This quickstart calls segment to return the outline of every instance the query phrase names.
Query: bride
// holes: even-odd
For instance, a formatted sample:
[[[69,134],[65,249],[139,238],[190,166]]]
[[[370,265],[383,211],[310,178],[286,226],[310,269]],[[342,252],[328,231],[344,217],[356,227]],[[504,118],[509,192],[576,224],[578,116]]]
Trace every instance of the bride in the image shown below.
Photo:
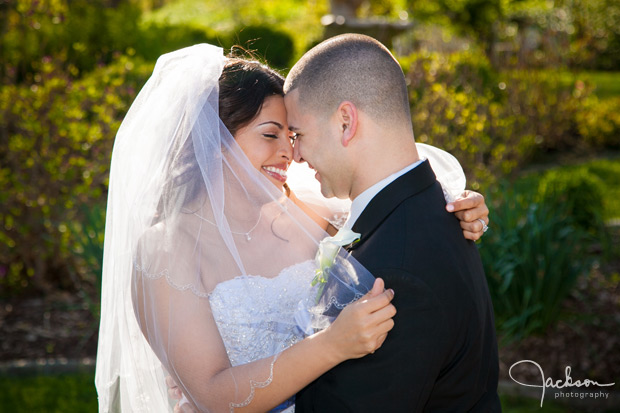
[[[256,62],[225,58],[220,47],[198,45],[161,56],[154,72],[134,102],[118,132],[112,157],[106,228],[100,334],[96,378],[100,411],[171,411],[177,400],[168,396],[167,378],[186,396],[189,406],[200,411],[294,411],[294,394],[333,366],[350,359],[369,356],[380,347],[393,324],[394,308],[390,303],[394,293],[339,247],[337,240],[350,234],[329,238],[346,216],[347,204],[321,199],[301,165],[288,177],[293,150],[282,95],[283,77]],[[464,187],[461,168],[449,155],[427,147],[434,165],[445,165],[446,182]],[[294,192],[285,183],[295,181]],[[446,183],[446,196],[453,192]]]

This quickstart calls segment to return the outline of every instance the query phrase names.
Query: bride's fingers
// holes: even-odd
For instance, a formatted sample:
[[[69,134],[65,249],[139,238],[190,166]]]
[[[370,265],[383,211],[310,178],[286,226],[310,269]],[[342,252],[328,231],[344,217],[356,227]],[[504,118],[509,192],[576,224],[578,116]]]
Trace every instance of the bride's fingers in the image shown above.
[[[176,382],[175,381],[172,377],[173,376],[167,375],[165,378],[165,380],[167,387],[171,388],[178,387]]]
[[[386,333],[382,335],[377,339],[376,349],[382,348],[381,347],[385,341],[387,337],[387,333]]]
[[[369,298],[365,300],[360,300],[355,304],[361,308],[364,311],[368,313],[373,313],[378,310],[383,308],[390,304],[394,296],[394,291],[391,289],[389,289],[384,291],[380,294],[376,296]]]
[[[480,209],[481,212],[486,206],[484,203],[484,196],[476,192],[472,191],[466,190],[454,201],[447,204],[446,209],[450,212],[456,212],[460,211],[464,212],[469,210],[474,211]],[[460,219],[464,218],[459,217]]]
[[[375,340],[374,345],[370,353],[373,353],[382,346],[386,339],[389,331],[393,328],[394,324],[393,320],[390,319],[381,324],[378,328],[377,332],[378,336]]]
[[[388,332],[392,330],[395,324],[394,320],[392,318],[388,318],[388,319],[382,321],[378,324],[374,330],[374,334],[379,336],[383,335],[387,335]]]
[[[481,220],[475,220],[474,222],[470,222],[460,221],[460,225],[463,230],[464,237],[471,240],[475,241],[482,237],[483,233],[483,226]],[[488,224],[488,218],[480,218]]]
[[[379,326],[384,322],[393,318],[397,311],[394,305],[390,304],[376,311],[371,313],[368,317],[367,321],[369,325],[374,325]]]
[[[373,286],[370,291],[363,296],[360,301],[364,301],[370,298],[378,296],[380,294],[384,291],[384,287],[385,287],[383,279],[379,278],[377,278],[374,282]]]
[[[359,300],[353,304],[368,313],[373,313],[379,309],[384,307],[390,303],[394,297],[394,290],[390,289],[384,291],[380,294],[376,296],[365,299],[372,291],[367,294]],[[378,277],[377,280],[381,280]]]
[[[488,217],[484,216],[478,219],[477,219],[472,222],[461,221],[460,224],[461,228],[465,231],[468,231],[474,233],[482,232],[484,227],[481,221],[481,220],[485,222],[484,223],[488,225],[489,220]]]

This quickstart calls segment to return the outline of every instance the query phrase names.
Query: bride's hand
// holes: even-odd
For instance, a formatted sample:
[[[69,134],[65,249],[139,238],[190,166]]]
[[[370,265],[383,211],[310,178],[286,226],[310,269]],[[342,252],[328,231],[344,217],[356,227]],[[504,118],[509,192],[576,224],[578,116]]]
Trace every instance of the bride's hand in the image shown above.
[[[390,289],[384,291],[384,282],[380,278],[375,280],[373,287],[368,293],[356,302],[345,307],[335,321],[325,330],[326,338],[335,356],[340,361],[362,357],[377,350],[383,343],[394,324],[392,318],[396,313],[396,309],[391,303],[394,296],[394,291]]]
[[[484,200],[484,196],[474,191],[466,190],[454,201],[446,205],[446,209],[450,212],[454,212],[460,223],[465,238],[475,241],[482,237],[484,230],[484,226],[489,224],[489,210]]]

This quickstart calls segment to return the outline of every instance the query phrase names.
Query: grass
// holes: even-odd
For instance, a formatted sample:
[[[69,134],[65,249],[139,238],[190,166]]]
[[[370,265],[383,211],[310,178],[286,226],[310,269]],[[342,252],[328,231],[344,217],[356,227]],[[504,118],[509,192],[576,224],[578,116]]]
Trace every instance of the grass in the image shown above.
[[[560,81],[565,85],[571,85],[578,80],[584,81],[593,85],[594,87],[594,94],[601,99],[612,98],[610,97],[620,96],[620,72],[585,71],[581,72],[573,72],[565,70],[561,70],[556,73],[560,76]]]
[[[615,96],[620,96],[620,72],[585,72],[580,75],[595,85],[596,85],[595,94],[600,98],[607,98]]]
[[[97,397],[94,385],[94,372],[88,372],[80,373],[10,377],[0,377],[0,405],[3,411],[15,413],[46,412],[97,412]],[[546,399],[541,410],[538,400],[519,396],[500,395],[504,413],[518,413],[535,411],[539,412],[566,413],[572,412],[572,410]]]
[[[620,157],[616,156],[612,158],[591,160],[575,164],[556,166],[542,170],[533,170],[524,172],[514,184],[516,190],[522,192],[535,191],[541,178],[544,176],[544,172],[551,170],[555,170],[568,173],[578,168],[584,168],[601,179],[605,185],[604,204],[604,219],[607,221],[620,218]]]
[[[60,413],[73,412],[96,412],[98,407],[96,391],[94,385],[94,372],[82,372],[68,374],[0,377],[0,402],[1,410],[7,412],[56,412]]]

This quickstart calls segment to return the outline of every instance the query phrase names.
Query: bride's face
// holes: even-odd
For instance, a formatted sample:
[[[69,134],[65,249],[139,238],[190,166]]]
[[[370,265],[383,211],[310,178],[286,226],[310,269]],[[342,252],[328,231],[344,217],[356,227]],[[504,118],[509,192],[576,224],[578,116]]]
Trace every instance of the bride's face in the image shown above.
[[[266,98],[258,115],[247,125],[239,129],[234,137],[236,141],[256,169],[264,175],[275,185],[281,189],[286,181],[286,172],[292,160],[292,154],[291,133],[288,129],[287,118],[283,97],[276,95]]]

